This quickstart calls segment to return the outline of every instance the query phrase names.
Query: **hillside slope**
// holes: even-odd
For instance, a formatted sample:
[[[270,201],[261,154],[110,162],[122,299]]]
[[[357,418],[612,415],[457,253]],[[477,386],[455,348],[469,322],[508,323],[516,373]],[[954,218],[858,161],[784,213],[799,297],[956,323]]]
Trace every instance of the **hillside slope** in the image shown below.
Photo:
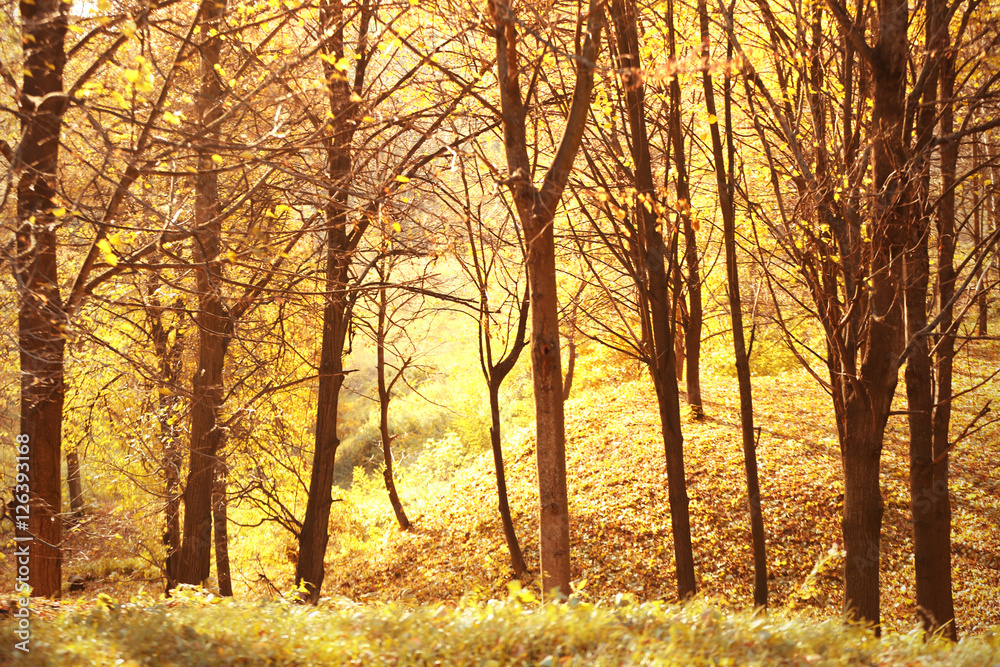
[[[622,592],[641,600],[677,600],[663,452],[654,397],[645,376],[610,366],[590,368],[566,406],[573,577],[592,600],[610,599]],[[336,506],[327,570],[327,591],[354,599],[453,600],[461,597],[504,598],[511,575],[497,511],[495,476],[490,455],[485,453],[444,483],[405,471],[399,484],[415,530],[406,534],[394,528],[389,507],[361,507],[353,493]],[[814,610],[821,617],[836,616],[842,603],[840,527],[843,483],[830,400],[804,371],[754,380],[757,423],[761,428],[758,450],[772,605]],[[752,603],[752,564],[735,378],[717,376],[704,379],[707,419],[683,422],[698,589],[724,605],[744,607]],[[992,467],[1000,460],[1000,440],[994,427],[980,432],[957,447],[951,468],[954,521],[954,587],[960,632],[977,632],[1000,623],[1000,485]],[[916,623],[905,416],[891,417],[883,459],[882,614],[887,627],[906,631]],[[538,573],[537,530],[533,438],[529,428],[505,433],[506,468],[515,523],[530,567]],[[980,405],[958,403],[953,431],[960,430]],[[372,480],[365,497],[378,490]]]

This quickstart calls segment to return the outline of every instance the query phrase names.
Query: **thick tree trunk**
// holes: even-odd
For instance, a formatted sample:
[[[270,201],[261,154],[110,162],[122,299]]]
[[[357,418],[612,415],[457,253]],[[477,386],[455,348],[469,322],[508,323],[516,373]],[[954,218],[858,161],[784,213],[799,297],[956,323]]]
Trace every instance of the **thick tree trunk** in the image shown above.
[[[204,3],[199,21],[204,39],[199,48],[201,60],[201,86],[196,104],[200,126],[206,129],[205,141],[198,148],[198,172],[195,177],[195,222],[197,229],[193,236],[194,259],[199,307],[197,318],[199,333],[198,365],[193,380],[191,408],[190,463],[184,494],[183,540],[178,571],[178,582],[199,585],[209,577],[211,563],[212,501],[214,473],[221,436],[217,423],[223,395],[223,377],[226,342],[230,327],[221,296],[221,264],[219,260],[221,232],[217,168],[213,161],[212,138],[218,136],[219,130],[214,124],[221,116],[221,87],[215,67],[220,61],[221,40],[217,32],[225,14],[225,2],[220,1]]]
[[[364,221],[349,234],[348,206],[349,186],[353,171],[352,145],[357,105],[350,100],[351,89],[344,77],[329,61],[324,60],[323,69],[329,83],[330,112],[333,116],[334,130],[326,142],[328,182],[328,202],[323,210],[327,230],[326,247],[325,299],[320,359],[315,444],[306,509],[299,538],[299,556],[296,566],[295,583],[308,589],[304,599],[314,604],[318,601],[324,577],[324,559],[329,537],[329,524],[336,453],[340,443],[337,433],[339,397],[343,382],[343,356],[352,303],[347,291],[352,252],[368,223]],[[323,0],[320,4],[320,26],[325,36],[323,52],[339,61],[344,57],[344,19],[342,3]],[[367,33],[369,16],[366,3],[362,9],[359,29],[361,36]],[[363,65],[355,73],[355,92],[359,94],[364,73]]]
[[[526,228],[528,239],[528,264],[531,310],[531,348],[537,439],[536,443],[540,509],[540,543],[543,592],[570,595],[569,517],[565,462],[565,439],[556,270],[552,216],[540,216],[534,211],[531,226]]]
[[[859,405],[855,410],[856,419],[851,421],[853,428],[849,428],[845,439],[843,461],[845,487],[842,526],[846,554],[845,569],[845,609],[851,617],[878,625],[880,619],[879,598],[880,530],[883,509],[880,496],[879,467],[883,431],[859,414],[864,408]],[[867,428],[861,427],[867,421]]]
[[[21,138],[12,173],[18,174],[16,256],[12,262],[19,300],[18,331],[21,382],[19,443],[28,446],[26,466],[17,470],[28,474],[28,484],[15,490],[18,497],[31,495],[27,525],[16,524],[16,538],[29,540],[30,566],[29,582],[34,596],[61,597],[62,498],[61,493],[61,430],[65,392],[63,327],[66,323],[58,282],[56,197],[60,134],[67,101],[63,93],[64,46],[67,27],[67,4],[58,0],[40,0],[20,3],[25,75],[19,101],[21,116]]]
[[[227,489],[227,468],[225,460],[219,457],[215,469],[212,499],[213,530],[216,562],[217,583],[220,595],[229,597],[233,596],[228,543]]]
[[[879,552],[882,509],[879,480],[882,440],[897,382],[899,342],[903,333],[901,326],[902,279],[900,266],[907,237],[907,227],[915,214],[913,186],[905,166],[907,158],[903,140],[907,42],[907,0],[884,0],[878,7],[878,41],[871,50],[869,63],[873,87],[872,131],[874,137],[872,152],[874,201],[872,206],[870,260],[871,287],[866,302],[868,313],[859,375],[845,380],[840,400],[841,446],[845,480],[843,528],[845,548],[845,611],[847,615],[870,623],[880,632]]]
[[[639,235],[644,242],[645,257],[639,258],[641,264],[645,264],[648,283],[645,292],[651,327],[651,360],[650,369],[658,401],[666,460],[678,594],[683,599],[694,595],[696,589],[683,453],[683,439],[680,426],[679,394],[676,375],[675,334],[680,335],[673,314],[676,295],[671,293],[666,264],[668,252],[673,256],[674,250],[668,251],[663,238],[666,228],[665,219],[657,215],[645,119],[644,90],[641,74],[635,5],[629,0],[613,0],[611,6],[625,91],[633,161],[635,166],[635,186],[642,201],[634,208],[639,224]],[[679,268],[672,259],[670,269],[675,276]]]
[[[950,303],[955,291],[956,274],[954,263],[956,241],[954,189],[959,142],[950,142],[941,148],[941,195],[937,210],[938,255],[937,259],[939,304],[941,319],[938,328],[943,334],[936,342],[936,387],[930,386],[934,378],[928,374],[927,406],[933,409],[933,422],[920,416],[920,461],[911,470],[911,480],[916,476],[920,482],[920,496],[914,495],[915,557],[917,604],[925,629],[932,632],[942,627],[944,635],[956,642],[958,637],[953,598],[951,564],[951,510],[949,492],[949,465],[948,456],[952,393],[952,370],[954,355],[953,308]],[[954,129],[954,57],[948,48],[948,36],[943,2],[935,2],[932,6],[933,20],[929,21],[928,34],[940,31],[940,115],[941,135],[950,134]],[[923,541],[916,538],[918,520],[922,525]],[[921,262],[925,261],[926,242],[921,247]],[[931,360],[928,349],[926,363],[929,372]],[[934,339],[924,337],[924,346]],[[928,429],[932,432],[925,436],[923,430]]]

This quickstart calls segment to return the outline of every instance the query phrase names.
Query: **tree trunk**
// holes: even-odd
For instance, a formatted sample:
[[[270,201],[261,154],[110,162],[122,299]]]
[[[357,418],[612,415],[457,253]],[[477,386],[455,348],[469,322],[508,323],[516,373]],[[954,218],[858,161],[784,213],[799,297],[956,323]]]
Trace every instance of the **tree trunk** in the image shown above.
[[[669,129],[673,161],[676,172],[676,195],[685,241],[685,262],[687,269],[688,297],[689,303],[688,316],[684,332],[684,346],[686,354],[686,374],[687,402],[692,416],[696,421],[705,418],[700,382],[700,351],[703,320],[700,268],[696,234],[691,215],[691,199],[681,116],[681,90],[678,76],[673,76],[670,83]],[[675,31],[673,13],[673,0],[667,3],[667,18],[669,53],[671,58],[676,58]]]
[[[74,448],[67,452],[66,456],[67,474],[67,481],[69,492],[71,513],[74,518],[81,518],[84,514],[84,505],[81,472],[78,451]]]
[[[181,541],[180,519],[181,497],[181,472],[183,464],[183,452],[179,422],[182,400],[172,389],[180,377],[182,368],[183,334],[179,327],[166,327],[163,318],[164,309],[156,292],[160,283],[157,273],[151,272],[148,279],[145,309],[152,342],[159,363],[160,381],[167,392],[158,391],[158,408],[157,412],[163,449],[162,468],[165,504],[163,542],[166,548],[164,568],[167,581],[166,594],[177,586]],[[174,305],[174,311],[181,314],[184,310],[184,301],[178,298]]]
[[[930,454],[931,459],[915,473],[922,482],[930,481],[930,487],[921,486],[928,494],[919,496],[920,507],[914,507],[915,534],[919,514],[923,523],[925,543],[914,539],[917,583],[917,606],[926,630],[933,631],[943,628],[943,634],[955,642],[958,638],[953,599],[951,563],[951,509],[949,491],[949,439],[952,393],[952,371],[954,356],[954,311],[950,302],[954,294],[956,278],[954,259],[956,243],[955,220],[955,178],[959,146],[958,142],[949,142],[940,148],[941,194],[937,214],[938,250],[937,263],[941,320],[938,326],[943,335],[936,341],[936,388],[928,386],[929,406],[933,407],[933,424],[921,417],[921,454]],[[954,132],[954,55],[950,52],[946,20],[946,9],[941,2],[934,2],[928,33],[940,31],[940,121],[941,135]],[[932,431],[926,442],[922,432],[925,427]],[[926,243],[921,245],[921,254],[926,253]],[[925,363],[930,366],[929,352]],[[933,379],[930,375],[927,379],[929,386]],[[924,337],[925,345],[932,339]]]
[[[531,180],[532,169],[527,150],[526,113],[520,89],[516,21],[509,4],[501,0],[488,0],[488,10],[494,25],[505,149],[510,177],[507,182],[526,236],[531,316],[531,351],[536,414],[537,469],[540,500],[540,545],[543,594],[570,594],[569,522],[565,462],[565,441],[555,253],[553,223],[557,207],[581,143],[587,118],[603,19],[603,12],[593,0],[589,6],[582,50],[576,58],[576,83],[564,133],[541,188],[535,188]]]
[[[193,236],[196,288],[199,304],[198,316],[199,340],[198,364],[193,380],[191,408],[190,463],[184,494],[183,540],[177,577],[180,583],[201,584],[210,574],[212,518],[212,491],[214,484],[214,473],[221,436],[217,421],[222,401],[224,360],[229,323],[220,293],[222,273],[220,259],[221,222],[219,218],[218,171],[212,159],[212,145],[220,131],[214,124],[221,116],[221,87],[215,67],[220,61],[221,40],[217,31],[225,14],[225,2],[205,2],[199,21],[204,38],[199,48],[201,60],[201,88],[195,103],[200,126],[205,129],[205,137],[198,147],[198,171],[195,177],[195,222],[197,229]]]
[[[638,259],[645,264],[648,286],[644,292],[650,320],[651,373],[659,407],[666,460],[678,593],[681,600],[692,596],[696,589],[685,474],[674,344],[677,329],[673,315],[675,310],[668,277],[666,262],[668,252],[663,238],[666,228],[665,219],[657,215],[645,119],[644,90],[641,74],[635,4],[629,0],[613,0],[611,6],[625,91],[633,161],[635,166],[635,186],[641,201],[634,209],[639,225],[639,236],[644,242],[645,256]],[[676,250],[671,247],[671,273],[676,276],[678,268],[674,259]]]
[[[299,538],[299,553],[295,577],[296,586],[304,585],[307,590],[305,599],[314,604],[318,601],[324,577],[324,560],[328,539],[335,457],[340,443],[337,434],[339,396],[343,381],[343,357],[352,304],[347,288],[350,278],[351,255],[368,223],[364,221],[349,234],[348,203],[353,166],[352,145],[357,104],[350,100],[351,89],[346,80],[328,60],[323,60],[323,70],[328,82],[329,101],[334,127],[332,135],[326,139],[328,183],[328,201],[323,211],[327,230],[326,245],[325,301],[320,359],[315,444],[306,509]],[[344,19],[342,3],[323,0],[320,4],[320,28],[324,36],[323,53],[339,62],[344,58]],[[364,36],[368,30],[368,5],[364,3],[358,32]],[[364,74],[363,65],[359,64],[355,74],[355,91],[359,96]]]
[[[183,464],[183,452],[178,433],[168,437],[164,451],[164,492],[166,497],[165,518],[165,529],[163,540],[166,547],[165,572],[167,581],[167,592],[173,589],[178,582],[181,542],[181,524],[180,526],[182,492],[180,486],[181,468]]]
[[[224,459],[218,457],[215,469],[212,499],[213,529],[216,561],[216,570],[220,596],[233,597],[228,546],[227,490],[227,467]]]
[[[553,226],[552,216],[540,216],[537,211],[531,215],[532,225],[526,228],[528,239],[528,264],[531,310],[531,352],[535,401],[537,464],[540,501],[540,543],[543,592],[569,595],[570,569],[568,501],[565,462],[565,445],[562,376],[560,357],[559,326]]]
[[[389,427],[389,407],[391,399],[391,387],[387,386],[385,357],[387,304],[386,299],[386,290],[383,286],[379,291],[376,338],[377,350],[377,378],[380,414],[380,434],[382,445],[384,464],[383,477],[393,511],[400,528],[405,531],[410,529],[411,525],[404,511],[396,489],[393,473],[393,459],[391,451],[391,442],[392,438]],[[380,273],[380,280],[383,282],[388,278]],[[404,371],[400,368],[400,374]]]
[[[499,509],[505,538],[511,558],[512,567],[516,579],[523,579],[528,572],[518,540],[510,512],[505,476],[501,441],[499,395],[499,382],[490,382],[489,393],[491,416],[490,438],[497,479]]]
[[[21,114],[21,138],[11,173],[18,174],[16,255],[12,263],[19,299],[18,332],[21,383],[19,444],[27,445],[28,459],[23,470],[30,478],[26,489],[16,488],[17,496],[31,495],[27,526],[16,525],[16,538],[29,540],[30,572],[28,581],[34,596],[61,597],[62,528],[61,509],[61,430],[65,392],[63,326],[67,323],[60,294],[57,265],[56,208],[60,133],[67,104],[63,89],[64,50],[68,4],[57,0],[38,0],[21,3],[22,46],[24,53],[24,79],[19,102]]]
[[[726,258],[727,288],[734,343],[734,352],[740,398],[740,422],[745,465],[754,567],[754,606],[766,609],[768,600],[766,545],[759,486],[750,366],[744,334],[739,272],[736,251],[735,214],[730,170],[733,166],[730,91],[728,77],[725,92],[725,116],[729,159],[727,168],[718,121],[711,124],[712,159],[723,222],[723,234]],[[709,28],[706,2],[700,0],[699,9],[703,58],[709,58]],[[703,84],[707,114],[718,117],[711,74],[706,70],[703,75]]]

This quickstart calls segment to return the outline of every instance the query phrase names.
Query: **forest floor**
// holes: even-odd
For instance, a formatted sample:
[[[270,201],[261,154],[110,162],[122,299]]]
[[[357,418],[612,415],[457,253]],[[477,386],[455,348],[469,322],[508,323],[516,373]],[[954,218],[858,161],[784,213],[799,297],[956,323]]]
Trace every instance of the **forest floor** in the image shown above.
[[[572,576],[585,599],[604,602],[626,593],[638,600],[677,601],[663,446],[653,390],[645,374],[613,365],[592,367],[580,377],[566,406],[568,487],[571,519]],[[843,600],[841,528],[843,480],[831,399],[805,371],[753,379],[758,445],[759,475],[767,543],[770,604],[821,618],[837,617]],[[392,531],[391,512],[384,510],[382,526],[374,529],[346,503],[337,504],[342,530],[334,531],[328,554],[326,591],[355,600],[373,599],[425,602],[461,599],[504,599],[512,573],[497,510],[495,474],[487,452],[447,483],[413,490],[404,474],[399,486],[415,528],[409,532]],[[752,606],[753,567],[739,420],[739,400],[735,377],[708,376],[702,379],[706,418],[699,422],[685,417],[683,431],[696,571],[700,593],[727,608]],[[951,496],[953,512],[953,583],[959,632],[977,634],[1000,624],[1000,430],[993,424],[956,444],[951,457]],[[908,478],[908,433],[905,415],[890,417],[883,454],[882,475],[884,510],[880,570],[883,621],[886,629],[905,632],[917,625]],[[506,474],[514,521],[530,569],[538,573],[536,494],[532,429],[504,433]],[[1000,398],[1000,383],[995,377],[971,400],[964,396],[956,402],[952,433],[961,433],[989,397]],[[956,389],[988,378],[1000,361],[965,351],[956,367]]]
[[[378,474],[357,482],[334,507],[324,589],[328,607],[375,618],[385,603],[420,614],[443,603],[459,627],[491,601],[510,601],[511,569],[497,511],[495,476],[490,452],[483,452],[445,476],[403,466],[397,483],[414,530],[403,532],[397,529]],[[624,602],[677,602],[663,449],[655,400],[647,376],[633,365],[595,358],[586,360],[566,405],[568,478],[572,542],[572,572],[578,600],[612,608]],[[842,554],[840,526],[843,481],[830,399],[806,372],[793,371],[754,379],[760,482],[767,540],[770,604],[779,625],[782,617],[821,622],[840,619]],[[735,377],[707,373],[703,380],[705,419],[683,418],[688,489],[699,595],[695,614],[744,613],[751,606],[753,573]],[[951,460],[954,595],[960,635],[996,639],[1000,621],[1000,432],[995,422],[956,443]],[[63,574],[85,576],[87,590],[67,595],[66,613],[87,613],[129,599],[138,608],[170,616],[173,602],[163,603],[158,571],[133,553],[138,539],[147,539],[141,518],[103,508],[90,513],[67,538],[71,551]],[[916,625],[905,414],[890,418],[883,455],[882,478],[885,512],[882,532],[881,579],[883,624],[888,633],[909,633]],[[509,428],[504,435],[507,480],[514,521],[533,578],[524,587],[537,596],[537,505],[532,428]],[[956,369],[956,389],[987,380],[980,390],[957,399],[952,434],[960,434],[988,400],[1000,400],[1000,382],[990,376],[1000,362],[970,349],[962,353]],[[237,599],[252,600],[290,590],[292,541],[252,539],[272,552],[271,580],[257,578],[255,567],[233,562]],[[40,615],[54,619],[49,633],[97,632],[91,621],[65,617],[43,606]],[[9,597],[6,573],[0,593]],[[214,652],[221,638],[205,644]],[[113,623],[106,632],[126,632]],[[237,613],[256,616],[256,608]],[[9,573],[9,558],[0,569]]]

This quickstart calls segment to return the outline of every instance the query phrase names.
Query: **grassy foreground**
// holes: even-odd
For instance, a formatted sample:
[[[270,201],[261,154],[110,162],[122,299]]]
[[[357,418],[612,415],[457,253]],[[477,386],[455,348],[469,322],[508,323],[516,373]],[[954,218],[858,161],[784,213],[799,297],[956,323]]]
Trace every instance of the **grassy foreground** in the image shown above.
[[[573,599],[564,605],[539,605],[529,592],[515,589],[506,601],[476,604],[404,606],[397,603],[366,605],[342,601],[325,602],[318,608],[271,601],[256,603],[227,600],[194,591],[168,601],[136,600],[122,605],[103,595],[99,600],[40,609],[31,622],[30,653],[15,650],[14,624],[9,619],[0,624],[0,663],[16,665],[271,665],[725,665],[966,665],[979,667],[1000,665],[1000,634],[990,633],[952,645],[938,639],[925,642],[920,632],[877,639],[862,627],[831,620],[816,622],[784,613],[769,616],[724,612],[703,600],[680,606],[619,600],[617,604],[595,605]]]

